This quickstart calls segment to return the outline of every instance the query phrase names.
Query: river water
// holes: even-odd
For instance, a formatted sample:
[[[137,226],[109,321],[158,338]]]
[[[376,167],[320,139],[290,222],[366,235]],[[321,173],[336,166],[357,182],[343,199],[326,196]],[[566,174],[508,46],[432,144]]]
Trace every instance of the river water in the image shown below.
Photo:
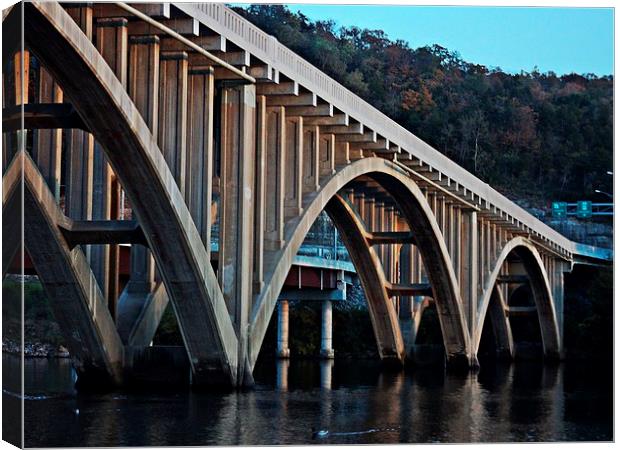
[[[187,389],[165,392],[115,392],[103,394],[77,393],[73,387],[75,376],[68,360],[56,359],[28,359],[25,366],[25,444],[29,447],[58,446],[237,445],[270,444],[338,444],[444,442],[584,441],[613,440],[613,380],[611,364],[601,367],[590,364],[564,364],[555,367],[526,363],[507,365],[490,364],[476,375],[453,375],[437,369],[411,370],[396,373],[383,371],[378,363],[361,361],[264,362],[255,370],[256,388],[243,392],[215,393],[193,392]],[[18,403],[19,380],[13,375],[19,370],[19,359],[3,354],[4,404],[3,425],[5,430],[18,428],[19,418],[7,413]]]

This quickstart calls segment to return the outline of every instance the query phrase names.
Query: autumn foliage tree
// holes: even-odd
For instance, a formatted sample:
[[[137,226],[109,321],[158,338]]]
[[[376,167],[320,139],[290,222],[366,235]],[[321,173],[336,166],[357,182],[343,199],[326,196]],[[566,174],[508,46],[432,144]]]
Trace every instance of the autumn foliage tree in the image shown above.
[[[571,200],[590,198],[601,182],[608,182],[606,172],[613,167],[613,77],[575,74],[559,76],[553,73],[525,72],[511,74],[462,60],[457,53],[437,45],[413,49],[403,40],[391,41],[383,31],[350,27],[337,29],[333,21],[314,21],[281,5],[253,5],[247,8],[235,8],[238,12],[403,126],[467,169],[509,196],[548,202],[551,198]]]

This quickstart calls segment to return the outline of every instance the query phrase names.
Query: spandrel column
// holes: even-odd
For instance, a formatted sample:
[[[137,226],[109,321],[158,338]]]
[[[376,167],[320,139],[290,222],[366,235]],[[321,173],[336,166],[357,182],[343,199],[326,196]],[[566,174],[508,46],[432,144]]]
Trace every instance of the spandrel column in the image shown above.
[[[126,88],[127,82],[127,65],[128,49],[127,18],[104,18],[96,20],[95,29],[97,40],[97,48],[113,71],[123,87]],[[95,141],[93,161],[93,220],[100,220],[118,219],[118,190],[113,182],[114,175],[105,155],[105,151],[98,142]],[[91,267],[102,288],[104,295],[107,299],[109,310],[114,318],[116,314],[116,303],[118,296],[118,245],[106,245],[104,246],[93,246],[91,250]]]
[[[129,65],[128,88],[129,94],[153,135],[157,136],[159,124],[159,78],[160,56],[160,39],[156,36],[132,36],[129,40]],[[149,250],[142,245],[134,244],[131,248],[131,275],[127,289],[131,292],[138,292],[147,293],[151,291],[154,278],[154,262]]]

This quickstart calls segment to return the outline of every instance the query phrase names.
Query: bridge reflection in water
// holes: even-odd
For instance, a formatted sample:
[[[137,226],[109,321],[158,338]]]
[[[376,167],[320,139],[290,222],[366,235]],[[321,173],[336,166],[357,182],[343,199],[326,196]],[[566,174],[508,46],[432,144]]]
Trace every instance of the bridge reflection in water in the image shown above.
[[[257,365],[255,390],[224,393],[203,393],[186,390],[155,394],[131,393],[80,394],[73,390],[70,364],[65,360],[27,360],[26,365],[27,392],[33,400],[26,400],[26,446],[82,446],[292,444],[320,443],[339,444],[419,442],[484,442],[582,440],[610,440],[612,436],[612,376],[598,377],[611,370],[587,370],[574,366],[548,366],[526,363],[495,365],[467,377],[446,374],[441,370],[419,370],[414,373],[382,371],[376,362],[308,361],[304,362],[280,361]],[[313,439],[312,428],[329,431],[326,437]],[[3,356],[3,364],[11,367],[17,364],[13,357]],[[5,391],[3,401],[17,401]],[[9,427],[11,418],[4,415],[4,425]],[[40,373],[57,374],[53,377],[40,377]]]

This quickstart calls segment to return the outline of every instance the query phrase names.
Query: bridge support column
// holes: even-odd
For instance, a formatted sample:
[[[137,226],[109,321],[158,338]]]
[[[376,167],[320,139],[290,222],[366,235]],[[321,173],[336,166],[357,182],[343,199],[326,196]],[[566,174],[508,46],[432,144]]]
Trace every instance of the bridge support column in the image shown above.
[[[128,21],[124,18],[98,19],[96,23],[97,48],[114,72],[124,88],[127,83],[127,48],[128,42],[127,25]],[[100,143],[95,142],[93,168],[93,220],[104,220],[117,219],[117,209],[115,204],[116,196],[112,170],[105,156],[105,152]],[[113,318],[116,318],[116,305],[118,298],[117,278],[118,280],[117,265],[119,249],[117,245],[107,245],[105,246],[92,246],[91,251],[91,267],[102,288],[102,292],[107,300],[109,310]],[[60,163],[58,167],[60,173]]]
[[[238,340],[238,361],[236,382],[237,386],[253,384],[251,369],[248,358],[248,324],[250,311],[252,306],[253,258],[254,243],[253,239],[254,221],[255,157],[255,125],[256,97],[254,85],[225,85],[222,89],[221,137],[220,148],[221,204],[218,278]]]
[[[286,359],[290,357],[289,340],[289,302],[286,300],[279,300],[278,305],[277,344],[276,356],[282,359]]]
[[[320,354],[322,358],[327,359],[334,359],[334,351],[332,347],[332,303],[329,299],[322,302],[322,311],[321,346],[321,350]]]
[[[128,84],[130,96],[143,117],[151,133],[156,137],[158,129],[159,74],[160,42],[158,36],[138,36],[129,39]],[[142,302],[152,290],[154,278],[154,260],[148,248],[135,243],[131,248],[130,257],[131,273],[129,282],[118,301],[118,314],[123,314],[125,303]]]
[[[334,362],[332,359],[327,359],[329,360],[321,361],[320,366],[320,376],[321,388],[327,390],[332,390],[332,378]]]
[[[94,139],[91,134],[80,130],[73,129],[67,131],[67,141],[68,145],[66,163],[65,214],[71,218],[81,220],[92,220],[93,188],[93,165]],[[69,8],[67,11],[75,21],[87,37],[92,41],[92,6]],[[83,246],[84,252],[90,262],[90,246]]]
[[[552,264],[553,275],[551,279],[552,281],[552,286],[551,286],[558,327],[559,338],[560,358],[563,358],[564,312],[564,273],[570,271],[570,265],[562,260],[555,260]]]
[[[400,326],[406,351],[407,358],[412,358],[415,342],[415,338],[417,329],[415,325],[414,315],[415,301],[415,296],[403,296],[398,299],[399,303],[398,313]],[[414,262],[415,258],[414,251],[415,247],[411,244],[404,244],[401,249],[400,254],[400,262],[399,266],[400,274],[400,283],[405,284],[412,284],[414,281]]]
[[[460,244],[461,252],[461,277],[462,295],[467,324],[470,336],[474,335],[477,320],[478,298],[479,245],[478,220],[476,211],[467,211],[462,216],[461,229],[462,231]],[[466,350],[470,355],[470,361],[466,361],[465,355],[455,355],[454,361],[448,360],[448,364],[457,368],[468,365],[472,367],[478,367],[478,362],[476,356],[471,353],[471,349]]]
[[[288,391],[288,372],[290,361],[287,359],[281,359],[276,362],[276,388],[281,391]]]

